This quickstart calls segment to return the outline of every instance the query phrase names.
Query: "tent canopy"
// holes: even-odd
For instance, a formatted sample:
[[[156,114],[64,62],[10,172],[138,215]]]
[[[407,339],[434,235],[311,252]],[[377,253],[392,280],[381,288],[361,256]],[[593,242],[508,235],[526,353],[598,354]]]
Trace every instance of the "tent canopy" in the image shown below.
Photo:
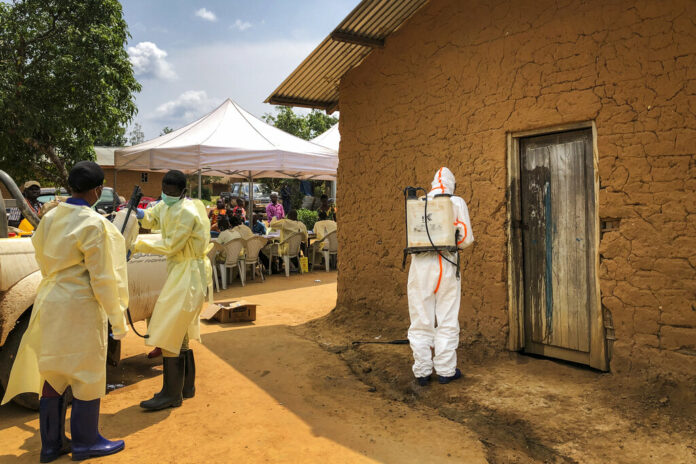
[[[340,139],[339,124],[337,123],[330,128],[310,141],[314,143],[331,149],[338,153],[339,149]]]
[[[188,174],[199,172],[205,175],[224,176],[247,178],[271,177],[328,180],[335,180],[338,163],[337,151],[296,137],[272,126],[255,117],[228,98],[215,110],[195,121],[170,133],[134,146],[122,148],[115,151],[115,167],[119,170],[162,170],[177,169]]]

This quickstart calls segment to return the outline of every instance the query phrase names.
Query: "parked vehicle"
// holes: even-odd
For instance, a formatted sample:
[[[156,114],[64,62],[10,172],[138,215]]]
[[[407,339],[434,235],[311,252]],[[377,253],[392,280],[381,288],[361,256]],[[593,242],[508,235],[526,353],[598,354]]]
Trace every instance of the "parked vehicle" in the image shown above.
[[[49,187],[45,187],[40,189],[40,195],[36,200],[42,204],[44,204],[55,199],[56,195],[61,196],[68,196],[69,194],[66,189],[62,188]]]
[[[156,201],[156,199],[155,198],[143,196],[140,201],[138,205],[138,208],[142,209],[146,209],[150,204],[151,203]],[[126,202],[118,205],[118,206],[115,211],[120,211],[120,210],[128,207],[128,203]]]
[[[270,189],[265,183],[254,183],[253,188],[254,212],[265,212],[266,207],[270,202]],[[234,207],[234,201],[238,198],[242,198],[247,204],[249,200],[249,182],[241,182],[239,183],[232,184],[231,190],[228,195],[225,191],[219,196],[222,198],[229,197]],[[224,197],[223,194],[227,194]]]
[[[13,362],[16,356],[21,339],[28,326],[31,311],[38,287],[42,279],[34,254],[34,249],[30,238],[8,238],[0,237],[0,397],[4,394]],[[135,254],[128,263],[128,272],[130,299],[130,311],[134,322],[143,320],[151,316],[152,311],[166,279],[166,258],[162,256]],[[25,393],[15,398],[15,402],[26,407],[34,409],[38,409],[38,395]],[[120,341],[115,341],[109,337],[108,359],[111,364],[117,364],[120,357]],[[11,181],[16,192],[15,201],[22,201],[19,190],[4,172],[0,171],[0,177],[6,185]],[[0,223],[0,231],[7,231],[7,223]],[[0,194],[0,204],[5,202]],[[9,192],[14,190],[8,187]]]
[[[109,214],[115,211],[117,207],[120,203],[119,196],[112,188],[108,187],[104,187],[101,196],[97,202],[93,207],[96,211],[102,211]]]

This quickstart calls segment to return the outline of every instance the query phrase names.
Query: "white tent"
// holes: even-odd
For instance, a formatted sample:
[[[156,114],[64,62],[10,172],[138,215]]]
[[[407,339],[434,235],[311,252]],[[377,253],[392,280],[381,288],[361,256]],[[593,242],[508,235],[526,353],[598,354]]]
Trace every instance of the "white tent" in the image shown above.
[[[115,150],[115,169],[146,170],[178,169],[188,174],[195,173],[220,176],[229,176],[250,179],[262,177],[276,177],[325,180],[335,180],[338,163],[337,151],[299,138],[267,124],[255,117],[228,98],[215,110],[195,121],[175,131],[137,145]]]
[[[340,135],[339,128],[337,123],[327,130],[310,141],[314,143],[331,149],[338,152],[339,148],[340,140]]]

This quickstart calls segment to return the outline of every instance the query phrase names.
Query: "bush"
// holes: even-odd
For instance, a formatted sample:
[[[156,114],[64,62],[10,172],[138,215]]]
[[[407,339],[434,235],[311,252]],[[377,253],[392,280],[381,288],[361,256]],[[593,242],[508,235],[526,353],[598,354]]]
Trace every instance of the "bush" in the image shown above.
[[[297,212],[298,216],[298,220],[304,223],[308,230],[313,230],[314,226],[318,219],[318,212],[306,209],[298,209]]]
[[[203,200],[211,201],[211,192],[210,188],[206,187],[201,187],[201,196]]]

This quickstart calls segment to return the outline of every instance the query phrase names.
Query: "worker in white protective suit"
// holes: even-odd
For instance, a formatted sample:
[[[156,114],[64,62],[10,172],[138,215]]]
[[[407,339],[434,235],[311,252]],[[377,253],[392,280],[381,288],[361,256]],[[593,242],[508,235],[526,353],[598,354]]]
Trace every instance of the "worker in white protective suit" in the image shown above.
[[[148,327],[147,345],[161,348],[163,356],[163,388],[151,399],[140,403],[141,407],[150,411],[181,406],[183,398],[192,398],[195,393],[195,365],[193,352],[188,345],[189,339],[200,340],[199,316],[207,293],[212,296],[212,268],[206,253],[213,247],[210,243],[210,223],[204,206],[200,201],[185,198],[186,178],[182,172],[173,170],[164,175],[162,182],[162,201],[152,208],[137,211],[143,228],[161,230],[161,238],[139,237],[133,245],[134,252],[164,255],[167,259],[167,279],[155,305]]]
[[[443,256],[453,263],[457,262],[456,253],[434,251],[413,254],[408,277],[408,299],[411,324],[408,331],[408,337],[414,356],[413,372],[420,386],[427,386],[434,368],[440,383],[444,384],[461,377],[461,372],[456,366],[456,351],[459,341],[459,324],[458,317],[461,295],[461,282],[457,275],[456,266],[447,261]],[[466,203],[461,197],[451,196],[452,207],[458,248],[462,249],[472,244],[474,240]],[[453,195],[456,184],[454,176],[448,168],[442,167],[436,173],[428,197],[433,198],[439,194]]]
[[[109,441],[100,435],[98,429],[100,402],[106,391],[107,323],[111,322],[113,339],[122,339],[128,330],[124,314],[128,303],[128,290],[125,241],[119,231],[107,220],[90,207],[100,198],[105,174],[96,163],[83,161],[76,164],[68,176],[73,196],[45,214],[32,238],[36,259],[42,276],[28,325],[12,368],[3,404],[22,392],[35,392],[41,394],[39,411],[41,444],[40,462],[50,462],[71,451],[74,461],[112,454],[125,449],[123,440]],[[72,387],[71,442],[65,437],[64,428],[67,402],[64,393],[68,386]]]

